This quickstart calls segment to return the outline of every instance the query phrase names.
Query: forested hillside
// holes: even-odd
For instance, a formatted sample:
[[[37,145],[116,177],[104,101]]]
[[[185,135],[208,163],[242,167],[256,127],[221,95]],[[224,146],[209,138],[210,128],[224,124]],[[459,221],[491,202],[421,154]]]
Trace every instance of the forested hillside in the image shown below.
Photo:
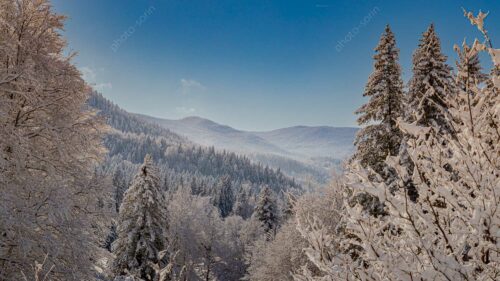
[[[193,141],[194,143],[208,147],[213,146],[217,149],[239,153],[247,156],[252,160],[268,165],[276,169],[280,168],[285,174],[295,177],[300,184],[313,184],[317,186],[326,183],[333,173],[342,169],[341,163],[353,153],[355,135],[359,128],[347,127],[315,126],[295,126],[269,131],[250,131],[240,130],[199,117],[188,117],[178,120],[162,119],[140,114],[135,114],[139,119],[172,131]]]
[[[204,148],[194,145],[184,138],[168,130],[142,120],[118,107],[98,93],[93,93],[89,101],[89,105],[98,110],[100,115],[103,116],[112,129],[105,137],[104,142],[109,152],[107,160],[103,168],[107,173],[124,175],[124,187],[129,185],[131,176],[128,171],[133,171],[143,160],[146,154],[150,154],[159,167],[162,175],[161,181],[164,189],[177,189],[183,186],[189,186],[198,193],[206,195],[213,195],[216,191],[216,184],[219,178],[226,176],[231,179],[234,194],[238,194],[244,184],[253,195],[259,192],[261,186],[267,185],[279,194],[284,191],[301,188],[294,180],[273,169],[252,163],[247,157],[228,152],[220,152],[212,148]]]

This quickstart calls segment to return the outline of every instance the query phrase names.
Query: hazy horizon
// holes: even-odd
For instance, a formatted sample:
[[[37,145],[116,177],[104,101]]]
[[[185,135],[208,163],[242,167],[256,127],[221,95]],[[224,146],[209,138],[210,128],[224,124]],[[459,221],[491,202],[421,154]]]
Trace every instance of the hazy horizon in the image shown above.
[[[299,124],[282,127],[260,130],[249,130],[243,129],[227,124],[201,116],[195,114],[182,117],[178,118],[170,118],[154,116],[142,113],[132,112],[128,112],[136,115],[140,115],[150,117],[157,119],[173,121],[180,121],[186,119],[193,118],[197,118],[207,120],[224,126],[228,126],[232,128],[240,131],[249,132],[266,132],[289,128],[298,127],[309,127],[313,128],[320,127],[346,128],[354,128],[359,129],[360,127],[356,124],[352,126],[346,126],[324,125],[319,124],[317,125],[309,125]]]

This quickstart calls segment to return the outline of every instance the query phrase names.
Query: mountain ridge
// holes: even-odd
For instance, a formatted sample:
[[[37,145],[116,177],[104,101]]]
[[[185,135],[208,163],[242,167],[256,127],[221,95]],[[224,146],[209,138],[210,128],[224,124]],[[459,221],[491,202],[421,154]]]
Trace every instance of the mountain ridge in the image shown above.
[[[170,130],[199,144],[244,153],[266,153],[300,159],[325,156],[337,159],[344,159],[352,153],[354,137],[358,129],[354,127],[314,126],[299,125],[263,131],[249,131],[236,129],[230,126],[221,124],[199,116],[191,116],[180,119],[170,119],[153,117],[142,114],[136,114],[139,118],[143,118],[164,128]]]
[[[124,188],[129,186],[134,172],[143,161],[146,154],[151,155],[160,170],[161,182],[164,189],[184,187],[199,191],[202,189],[209,194],[213,191],[221,177],[229,176],[236,188],[235,193],[239,192],[242,185],[249,184],[253,192],[258,192],[261,186],[267,185],[277,192],[285,191],[291,188],[300,188],[295,179],[284,174],[277,169],[256,163],[246,156],[227,151],[217,150],[213,147],[202,147],[188,139],[158,125],[144,120],[137,115],[124,110],[97,92],[92,92],[87,104],[91,109],[96,111],[98,115],[102,116],[111,129],[104,135],[103,142],[107,150],[107,156],[101,169],[112,175],[120,169],[119,173],[126,174]]]
[[[141,118],[149,122],[153,123],[187,138],[196,143],[206,146],[213,146],[219,149],[224,149],[241,153],[271,153],[286,156],[290,156],[290,152],[286,151],[279,147],[269,142],[257,135],[250,132],[239,130],[229,126],[220,124],[205,118],[197,117],[188,117],[176,120],[153,117],[142,114],[135,114]]]

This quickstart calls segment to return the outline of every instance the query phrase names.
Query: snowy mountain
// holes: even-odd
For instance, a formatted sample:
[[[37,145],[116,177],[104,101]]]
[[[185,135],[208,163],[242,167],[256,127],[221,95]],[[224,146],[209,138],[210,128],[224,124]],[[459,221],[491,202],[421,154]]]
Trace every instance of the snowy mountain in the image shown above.
[[[320,126],[316,127],[302,126],[297,126],[269,131],[255,132],[238,130],[228,126],[219,124],[210,120],[198,117],[189,117],[178,120],[161,119],[142,115],[137,115],[141,118],[159,125],[164,128],[186,137],[196,143],[208,146],[213,146],[217,148],[222,149],[250,154],[270,154],[288,157],[304,161],[320,157],[326,157],[334,159],[344,159],[352,153],[353,149],[353,141],[358,128]]]
[[[189,117],[178,120],[172,120],[156,118],[144,115],[136,115],[144,120],[158,125],[164,128],[186,137],[196,143],[206,146],[213,146],[217,148],[242,153],[267,153],[290,156],[290,152],[287,151],[257,135],[251,132],[241,131],[228,126],[219,124],[207,119],[196,117]]]

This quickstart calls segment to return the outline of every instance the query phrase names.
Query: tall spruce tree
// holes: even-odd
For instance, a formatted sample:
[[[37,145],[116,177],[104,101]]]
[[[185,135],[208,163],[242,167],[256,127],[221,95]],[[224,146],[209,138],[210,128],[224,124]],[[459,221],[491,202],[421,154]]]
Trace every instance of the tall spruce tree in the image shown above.
[[[454,96],[456,87],[451,74],[451,68],[446,63],[447,57],[441,51],[440,41],[435,31],[433,23],[431,24],[426,32],[424,32],[418,47],[413,56],[413,75],[409,83],[408,100],[408,113],[406,121],[411,122],[416,122],[417,125],[434,127],[438,131],[442,133],[450,133],[454,132],[446,115],[449,104],[447,101]]]
[[[216,187],[217,188],[214,200],[215,205],[220,211],[221,217],[226,217],[232,212],[235,199],[234,194],[232,189],[232,185],[230,176],[224,174],[219,180]]]
[[[120,208],[119,214],[117,231],[118,237],[113,246],[113,251],[116,256],[113,267],[114,276],[130,275],[141,278],[146,281],[155,280],[155,271],[152,266],[157,263],[159,258],[158,253],[165,248],[166,209],[164,196],[159,187],[159,181],[158,172],[153,163],[152,157],[148,154],[144,159],[144,163],[140,168],[133,181],[131,186],[126,192]]]
[[[355,112],[361,115],[358,119],[358,125],[368,125],[360,130],[356,137],[355,143],[357,148],[354,158],[360,161],[361,165],[371,168],[379,174],[386,174],[384,161],[389,155],[394,156],[398,153],[402,137],[402,134],[396,123],[397,119],[403,116],[403,83],[401,77],[401,68],[398,62],[399,53],[394,36],[388,24],[375,50],[374,61],[374,71],[370,76],[364,92],[363,96],[370,97],[369,101]]]
[[[423,34],[418,47],[413,56],[413,65],[412,69],[413,75],[409,82],[409,88],[407,98],[407,108],[405,114],[405,121],[409,123],[416,123],[416,125],[435,128],[431,131],[443,134],[454,134],[454,129],[449,119],[448,109],[455,102],[451,102],[456,96],[457,87],[455,81],[452,76],[451,67],[446,64],[447,57],[441,51],[440,41],[435,31],[433,23]],[[403,181],[404,188],[406,189],[410,200],[415,202],[419,196],[418,191],[412,179],[414,164],[408,152],[408,144],[410,136],[406,135],[402,143],[399,154],[400,156],[400,164],[407,169],[407,176]]]
[[[255,218],[260,222],[263,229],[267,235],[274,235],[277,229],[278,225],[277,205],[276,200],[272,191],[268,186],[264,186],[261,190],[258,201],[255,207],[254,214]]]

